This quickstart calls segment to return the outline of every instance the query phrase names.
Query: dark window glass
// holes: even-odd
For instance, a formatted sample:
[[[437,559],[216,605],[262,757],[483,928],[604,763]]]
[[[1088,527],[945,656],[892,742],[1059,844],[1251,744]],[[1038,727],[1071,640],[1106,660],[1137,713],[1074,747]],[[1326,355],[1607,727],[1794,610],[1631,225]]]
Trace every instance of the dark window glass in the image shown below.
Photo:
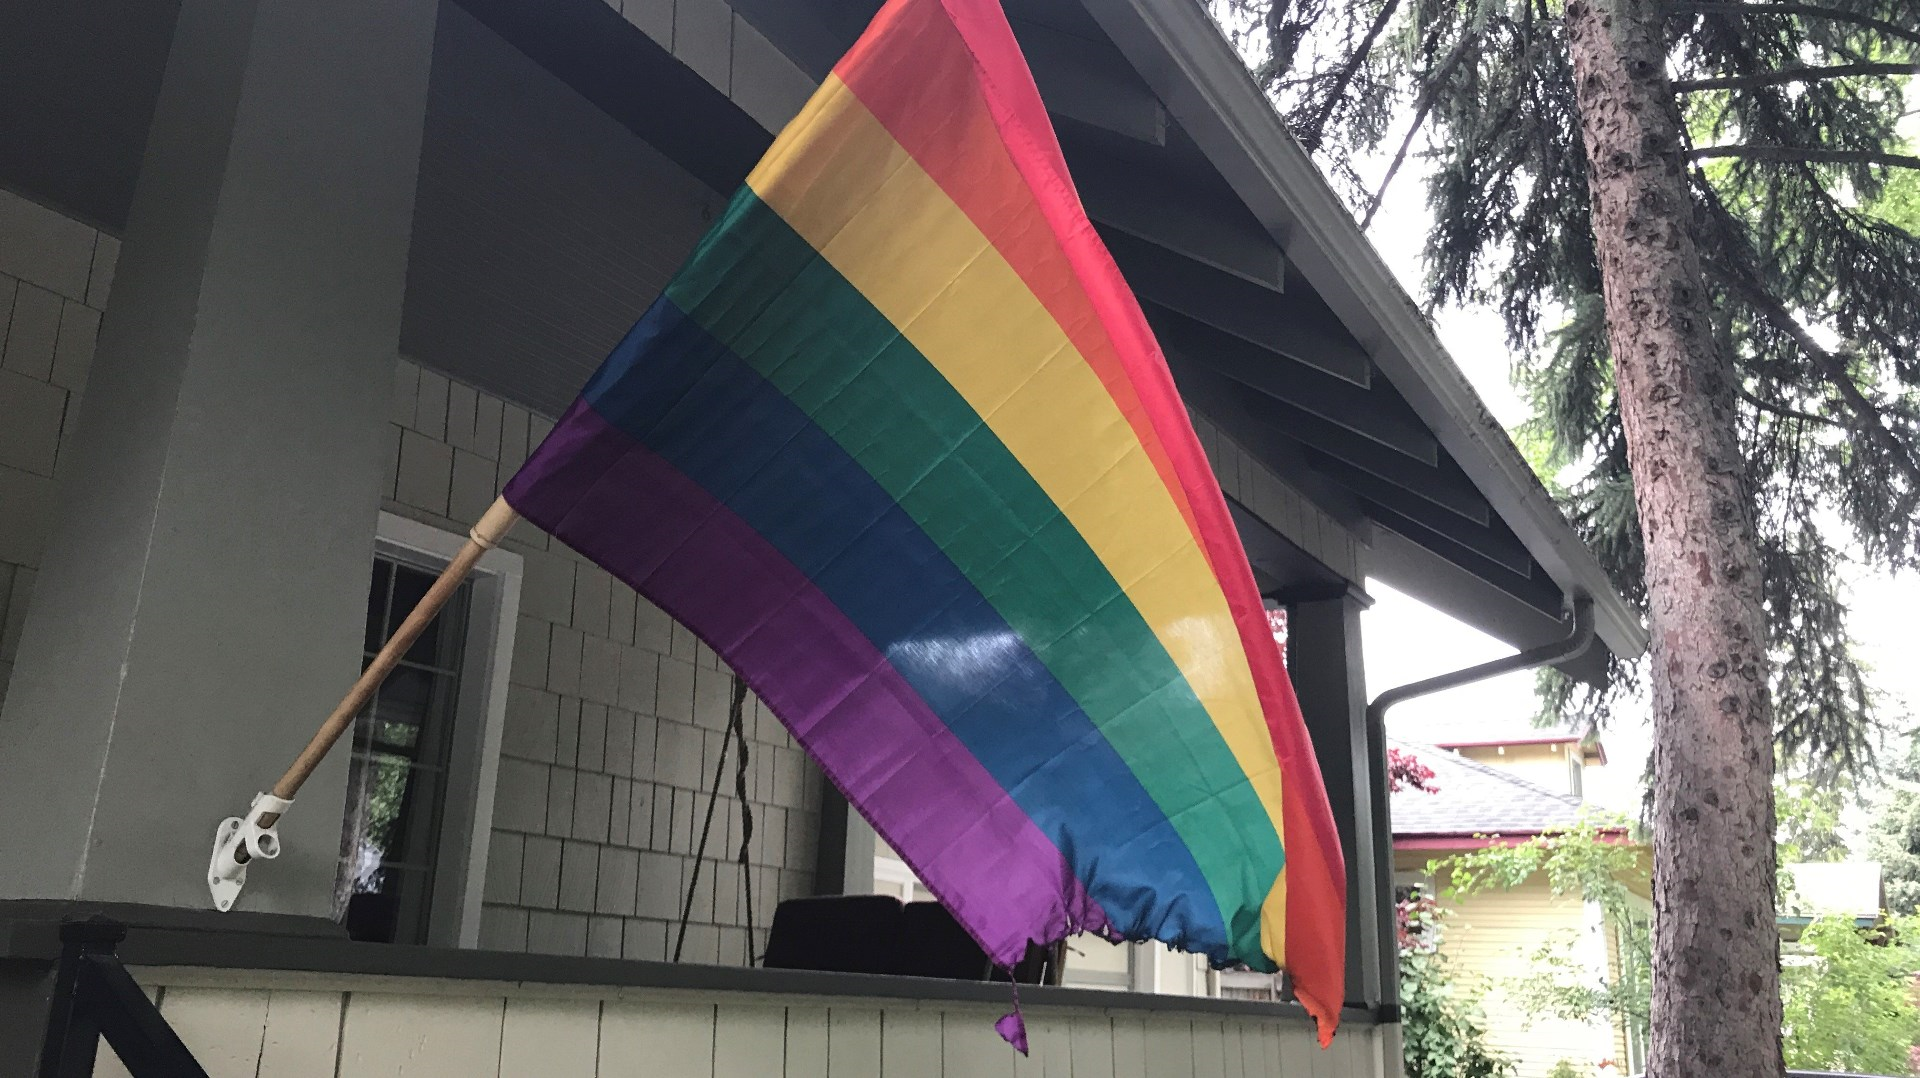
[[[335,907],[354,940],[425,944],[459,683],[462,642],[465,638],[471,585],[463,585],[406,655],[356,722]],[[374,560],[363,664],[369,662],[430,586],[438,572],[382,556]]]

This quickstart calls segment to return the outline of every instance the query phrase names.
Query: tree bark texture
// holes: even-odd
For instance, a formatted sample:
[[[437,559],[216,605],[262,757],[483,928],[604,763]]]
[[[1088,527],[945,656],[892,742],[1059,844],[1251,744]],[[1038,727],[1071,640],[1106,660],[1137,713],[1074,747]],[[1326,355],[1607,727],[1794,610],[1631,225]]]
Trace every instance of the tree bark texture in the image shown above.
[[[1667,73],[1659,0],[1569,0],[1565,10],[1593,199],[1593,227],[1603,273],[1611,349],[1645,547],[1651,620],[1654,739],[1654,976],[1649,1078],[1777,1078],[1783,1073],[1775,885],[1772,724],[1754,511],[1738,440],[1735,370],[1714,340],[1676,113]]]

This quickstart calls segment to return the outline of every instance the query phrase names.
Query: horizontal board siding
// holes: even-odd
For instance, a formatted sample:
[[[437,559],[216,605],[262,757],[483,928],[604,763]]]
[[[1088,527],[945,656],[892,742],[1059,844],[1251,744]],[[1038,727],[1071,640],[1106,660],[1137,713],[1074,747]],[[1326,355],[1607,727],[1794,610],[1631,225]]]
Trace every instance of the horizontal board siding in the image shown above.
[[[1259,1078],[1379,1078],[1376,1031],[1350,1024],[1327,1052],[1318,1049],[1309,1026],[1292,1016],[1275,1020],[1208,1014],[1118,1012],[1057,1006],[1025,1010],[1032,1052],[1021,1058],[992,1029],[1000,1008],[954,1001],[885,1001],[814,997],[790,1002],[770,996],[452,981],[209,970],[135,971],[213,1078],[364,1078],[399,1075],[516,1078],[734,1078],[740,1076],[798,1078],[1012,1078],[1198,1078],[1199,1074]],[[104,1047],[95,1075],[127,1074]]]
[[[1534,957],[1543,944],[1574,937],[1586,945],[1585,904],[1576,898],[1553,895],[1544,877],[1536,876],[1517,887],[1480,893],[1448,904],[1443,949],[1452,962],[1460,989],[1479,994],[1490,1046],[1517,1062],[1516,1078],[1545,1078],[1559,1060],[1568,1059],[1578,1068],[1590,1069],[1603,1059],[1614,1058],[1614,1033],[1608,1022],[1573,1022],[1555,1018],[1532,1019],[1512,997],[1511,982],[1535,971]]]

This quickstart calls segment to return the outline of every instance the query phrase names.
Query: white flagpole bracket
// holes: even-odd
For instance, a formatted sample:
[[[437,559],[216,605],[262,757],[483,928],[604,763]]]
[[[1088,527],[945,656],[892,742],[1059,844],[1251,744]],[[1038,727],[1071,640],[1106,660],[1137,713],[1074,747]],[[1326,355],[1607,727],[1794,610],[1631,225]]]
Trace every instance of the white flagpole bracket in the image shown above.
[[[248,864],[254,860],[272,860],[280,854],[281,848],[276,829],[278,820],[292,805],[293,801],[262,792],[257,794],[246,817],[228,817],[217,826],[208,875],[208,882],[215,908],[224,913],[232,908],[245,884]]]

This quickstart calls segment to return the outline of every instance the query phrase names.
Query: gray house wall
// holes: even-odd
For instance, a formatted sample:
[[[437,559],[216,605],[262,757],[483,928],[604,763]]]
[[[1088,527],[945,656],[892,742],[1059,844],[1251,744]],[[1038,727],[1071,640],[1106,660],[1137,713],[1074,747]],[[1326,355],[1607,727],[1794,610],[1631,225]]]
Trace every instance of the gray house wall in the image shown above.
[[[396,360],[382,503],[388,511],[459,534],[480,514],[594,366],[693,245],[721,200],[454,6],[445,4],[436,44],[401,346],[426,361]],[[714,654],[659,610],[526,524],[505,544],[526,559],[480,926],[484,948],[656,959],[670,956],[727,718],[729,678]],[[45,536],[63,446],[82,401],[94,337],[111,283],[118,240],[13,194],[0,191],[0,700],[4,697]],[[776,720],[751,698],[744,716],[751,745],[752,883],[760,950],[775,902],[812,891],[822,779]],[[746,887],[735,859],[745,815],[736,797],[730,756],[690,917],[685,959],[739,965],[747,957]],[[720,24],[731,56],[730,13]]]

